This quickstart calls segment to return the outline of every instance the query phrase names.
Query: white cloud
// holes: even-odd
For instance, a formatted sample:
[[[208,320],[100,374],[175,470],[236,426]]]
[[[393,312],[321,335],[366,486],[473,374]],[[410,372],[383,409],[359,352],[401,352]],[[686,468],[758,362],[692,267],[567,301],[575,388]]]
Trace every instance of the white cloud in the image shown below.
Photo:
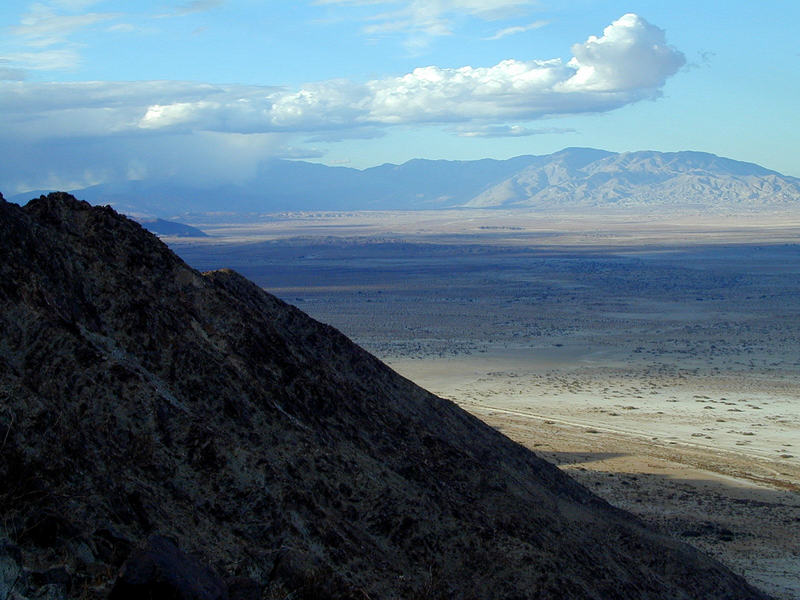
[[[609,91],[622,91],[658,88],[666,79],[686,63],[684,55],[666,43],[664,31],[650,24],[637,15],[630,12],[606,27],[601,37],[591,36],[584,44],[576,44],[571,48],[574,56],[568,64],[578,72],[561,86],[563,91],[582,90],[602,92]]]
[[[536,0],[318,0],[317,4],[347,6],[363,6],[390,7],[386,12],[378,12],[367,17],[368,24],[364,28],[365,33],[371,34],[390,33],[405,33],[410,35],[410,45],[420,46],[427,43],[427,38],[452,34],[455,19],[465,15],[485,20],[495,20],[523,14],[529,9],[537,4]]]
[[[53,0],[47,4],[42,2],[31,5],[27,13],[22,16],[19,24],[8,28],[9,35],[6,41],[13,40],[15,49],[0,56],[0,62],[9,62],[15,68],[27,70],[42,70],[46,71],[74,69],[80,62],[79,45],[70,40],[71,36],[86,29],[115,19],[119,15],[112,13],[89,12],[78,14],[62,14],[62,10],[73,11],[84,10],[97,2],[84,0]]]
[[[514,35],[536,29],[546,26],[550,22],[542,20],[540,20],[521,26],[513,26],[502,29],[493,35],[483,39],[490,40],[497,40],[512,35]]]
[[[24,70],[14,67],[6,66],[10,61],[7,59],[0,59],[0,81],[21,81],[26,79],[26,74]]]
[[[133,25],[129,23],[119,23],[108,27],[107,31],[112,32],[125,32],[125,33],[137,31],[137,28]]]
[[[143,29],[119,20],[135,15],[116,12],[86,12],[91,6],[103,3],[99,0],[44,0],[30,4],[26,13],[21,16],[18,24],[8,28],[4,46],[13,49],[0,56],[0,63],[10,63],[10,67],[27,70],[54,71],[75,69],[81,63],[80,38],[86,34],[86,30],[103,25],[106,32],[127,33]],[[159,15],[151,15],[149,18],[179,17],[207,11],[225,4],[226,0],[191,0],[176,5],[170,13]],[[0,79],[10,79],[2,76],[0,71]]]
[[[80,12],[94,5],[102,3],[104,0],[51,0],[51,4],[56,7],[75,12]]]
[[[463,127],[456,128],[456,134],[461,137],[476,137],[487,138],[510,137],[524,137],[536,135],[554,134],[575,133],[576,129],[552,127],[544,128],[529,128],[518,125],[481,125],[483,126]]]
[[[529,8],[537,4],[537,0],[382,0],[318,0],[316,4],[325,5],[359,6],[372,5],[378,6],[383,5],[402,5],[401,11],[429,15],[437,14],[441,15],[454,12],[468,13],[487,19],[496,19],[519,13],[521,9]]]
[[[565,63],[560,59],[522,61],[509,59],[489,67],[442,68],[434,66],[422,67],[401,76],[377,79],[361,83],[340,79],[308,84],[297,90],[260,86],[223,86],[179,82],[93,83],[60,83],[0,82],[0,106],[6,117],[1,129],[24,137],[116,134],[120,132],[174,132],[207,131],[234,133],[317,132],[429,123],[460,123],[535,119],[546,116],[606,111],[646,98],[657,97],[664,82],[686,62],[682,54],[664,42],[664,32],[636,15],[626,15],[606,28],[602,37],[591,36],[585,43],[573,45],[574,58]]]
[[[194,0],[181,4],[176,9],[176,13],[182,15],[200,12],[204,12],[220,6],[225,3],[225,0]]]
[[[147,157],[147,167],[158,172],[160,163],[188,165],[192,159],[229,165],[228,156],[244,157],[230,148],[246,148],[261,157],[266,152],[296,155],[302,148],[290,150],[291,139],[325,142],[378,135],[392,126],[452,125],[454,134],[471,137],[518,136],[560,132],[556,129],[531,129],[502,123],[529,121],[545,117],[611,110],[644,99],[659,97],[662,84],[686,62],[682,54],[665,43],[664,32],[636,15],[625,15],[605,29],[601,37],[590,36],[584,43],[574,45],[572,60],[504,60],[493,66],[450,68],[427,66],[399,76],[379,78],[362,83],[341,79],[317,82],[294,89],[263,86],[229,86],[171,81],[50,83],[0,80],[0,139],[46,153],[55,146],[67,148],[86,165],[115,163],[116,173],[127,173],[131,158]],[[15,175],[9,161],[0,166],[0,182]],[[62,162],[75,173],[84,172],[74,158]],[[195,147],[200,139],[217,145],[201,152]],[[219,174],[225,170],[202,166],[204,172]],[[252,165],[254,158],[242,158],[244,165]],[[105,154],[98,149],[104,145],[113,149]],[[240,167],[230,166],[231,172],[243,172]],[[94,178],[102,171],[92,169]]]
[[[87,82],[65,83],[0,82],[0,113],[5,117],[0,122],[0,134],[22,139],[83,137],[92,136],[113,136],[122,132],[137,132],[141,120],[150,105],[200,101],[231,93],[227,88],[213,85],[164,81],[147,82]],[[242,87],[235,90],[237,96],[248,92],[248,88]],[[272,88],[257,88],[261,93]]]
[[[308,132],[377,126],[515,119],[528,120],[546,116],[606,111],[646,98],[657,97],[664,82],[685,63],[683,55],[665,43],[664,32],[636,15],[626,15],[606,28],[602,37],[591,36],[585,43],[572,46],[575,56],[566,63],[559,59],[523,61],[505,60],[491,67],[442,68],[434,66],[423,67],[401,76],[372,80],[362,84],[344,80],[331,80],[308,85],[297,91],[249,89],[245,95],[234,89],[195,100],[148,106],[138,126],[148,130],[199,129],[242,132],[299,131]]]
[[[70,69],[76,66],[80,61],[79,53],[74,48],[62,48],[40,51],[8,53],[3,56],[3,61],[15,65],[15,68],[24,73],[27,70],[39,70],[43,71],[64,70]]]
[[[65,15],[56,13],[52,8],[42,4],[34,4],[29,13],[23,16],[20,25],[10,28],[11,33],[24,39],[26,44],[31,47],[47,47],[65,42],[69,35],[81,29],[115,18],[115,14],[107,13],[88,13],[76,15]]]
[[[156,17],[161,19],[166,18],[180,17],[208,11],[223,5],[228,0],[192,0],[192,1],[181,3],[168,12],[156,15]]]

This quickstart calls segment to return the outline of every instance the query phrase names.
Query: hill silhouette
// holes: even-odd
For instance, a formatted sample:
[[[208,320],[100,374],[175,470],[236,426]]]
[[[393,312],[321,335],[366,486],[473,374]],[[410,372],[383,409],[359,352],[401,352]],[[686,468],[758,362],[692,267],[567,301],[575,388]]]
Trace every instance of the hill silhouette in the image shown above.
[[[100,598],[304,598],[435,598],[756,599],[766,597],[721,565],[688,546],[645,529],[634,517],[605,503],[557,469],[447,401],[434,396],[401,377],[332,328],[315,321],[230,270],[200,273],[188,267],[151,233],[107,207],[95,207],[58,192],[19,206],[0,200],[0,498],[0,598]]]

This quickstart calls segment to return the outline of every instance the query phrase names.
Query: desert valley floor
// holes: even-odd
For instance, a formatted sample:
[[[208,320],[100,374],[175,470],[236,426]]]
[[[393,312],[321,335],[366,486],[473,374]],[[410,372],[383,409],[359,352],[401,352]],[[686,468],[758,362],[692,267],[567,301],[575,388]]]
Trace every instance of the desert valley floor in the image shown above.
[[[779,599],[800,598],[800,347],[800,217],[784,214],[750,216],[648,216],[613,213],[581,217],[478,210],[401,213],[309,213],[266,216],[223,224],[198,218],[190,222],[210,234],[209,238],[164,238],[190,265],[203,271],[229,266],[319,320],[335,326],[410,379],[456,403],[557,464],[602,497],[715,556]]]

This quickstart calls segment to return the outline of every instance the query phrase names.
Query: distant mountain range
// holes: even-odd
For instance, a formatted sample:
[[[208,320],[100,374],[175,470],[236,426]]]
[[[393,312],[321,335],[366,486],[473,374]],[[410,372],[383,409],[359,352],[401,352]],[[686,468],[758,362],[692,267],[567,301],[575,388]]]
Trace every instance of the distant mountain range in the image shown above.
[[[785,176],[757,165],[697,152],[666,153],[651,151],[618,153],[586,148],[569,148],[550,155],[517,157],[505,160],[448,161],[415,159],[400,165],[387,164],[363,170],[295,161],[275,160],[264,164],[252,181],[239,185],[227,184],[214,187],[195,187],[162,180],[123,181],[71,191],[78,197],[97,204],[110,204],[122,212],[159,217],[201,213],[263,213],[310,210],[412,210],[462,207],[485,208],[522,208],[536,210],[602,209],[612,207],[649,210],[695,209],[713,211],[731,211],[800,206],[800,178]],[[29,192],[9,199],[23,203],[41,192]]]

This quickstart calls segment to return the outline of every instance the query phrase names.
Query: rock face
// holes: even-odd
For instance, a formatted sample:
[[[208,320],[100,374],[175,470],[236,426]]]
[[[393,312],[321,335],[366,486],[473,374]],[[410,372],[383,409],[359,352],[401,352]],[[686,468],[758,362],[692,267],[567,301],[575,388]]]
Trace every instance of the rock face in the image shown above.
[[[126,562],[109,596],[109,600],[136,600],[161,597],[179,600],[228,600],[227,587],[224,581],[207,566],[180,551],[172,541],[156,534],[147,541],[146,547],[133,553]]]
[[[318,323],[229,270],[198,274],[140,226],[107,208],[92,207],[65,194],[50,194],[21,207],[0,200],[0,482],[0,590],[12,588],[10,598],[57,597],[103,598],[124,591],[135,573],[167,571],[166,581],[181,581],[182,568],[202,573],[211,598],[324,598],[703,598],[756,599],[764,596],[716,562],[685,545],[647,531],[632,516],[611,507],[553,467],[447,401],[430,394],[402,378],[332,328]]]

